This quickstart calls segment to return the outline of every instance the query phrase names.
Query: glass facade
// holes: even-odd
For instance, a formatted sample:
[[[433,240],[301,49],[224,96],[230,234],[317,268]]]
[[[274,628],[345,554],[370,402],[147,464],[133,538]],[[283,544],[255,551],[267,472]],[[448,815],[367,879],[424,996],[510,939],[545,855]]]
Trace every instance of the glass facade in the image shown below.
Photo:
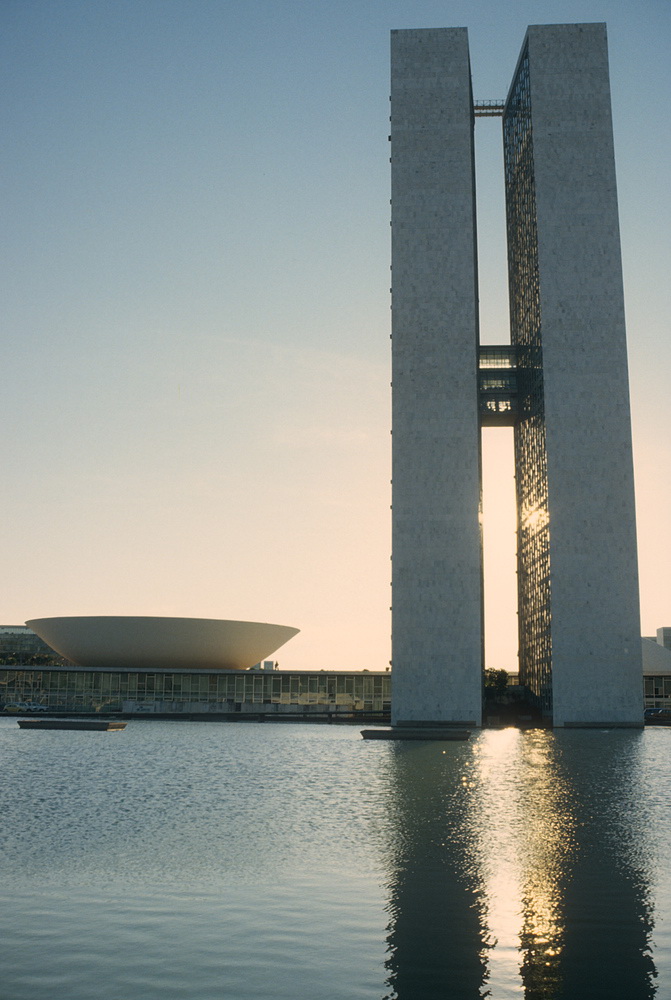
[[[479,346],[478,357],[478,387],[480,422],[482,426],[515,426],[518,412],[517,352],[515,348],[510,346],[488,346]]]
[[[17,626],[3,625],[0,629],[0,664],[25,665],[66,664],[70,662],[59,655],[30,629],[24,625]]]
[[[520,679],[547,716],[552,713],[551,663],[552,659],[550,562],[550,534],[544,406],[537,232],[528,51],[523,53],[503,121],[511,331],[511,341],[517,352],[518,419],[515,424],[515,454],[518,521],[518,594]]]
[[[671,709],[671,676],[665,675],[644,676],[644,702],[646,708],[660,708]]]
[[[390,711],[391,693],[391,674],[387,672],[342,672],[228,671],[206,672],[132,671],[55,667],[31,669],[0,666],[0,704],[35,702],[54,711],[85,712],[115,711],[132,712],[240,712],[243,706],[257,706],[259,711],[275,711],[272,706],[299,711],[322,709],[329,712],[385,713]]]

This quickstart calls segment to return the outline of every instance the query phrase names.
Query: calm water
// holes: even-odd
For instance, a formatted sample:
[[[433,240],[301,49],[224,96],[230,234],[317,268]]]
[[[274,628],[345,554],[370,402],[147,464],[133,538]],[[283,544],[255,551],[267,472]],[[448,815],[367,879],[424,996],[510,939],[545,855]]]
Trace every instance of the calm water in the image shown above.
[[[362,742],[358,728],[310,725],[131,722],[124,733],[24,732],[9,718],[0,721],[0,846],[3,904],[0,910],[0,997],[4,1000],[317,1000],[462,1000],[520,998],[531,1000],[669,1000],[671,994],[671,728],[634,732],[482,732],[467,743],[390,744]]]

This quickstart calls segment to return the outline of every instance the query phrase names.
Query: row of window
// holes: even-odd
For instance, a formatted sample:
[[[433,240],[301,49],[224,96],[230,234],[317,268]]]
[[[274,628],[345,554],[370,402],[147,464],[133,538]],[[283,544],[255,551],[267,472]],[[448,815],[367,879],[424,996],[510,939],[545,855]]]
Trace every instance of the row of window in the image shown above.
[[[664,698],[671,699],[671,677],[653,676],[644,677],[644,692],[646,700],[650,698]]]
[[[391,675],[387,674],[267,673],[234,672],[228,673],[153,673],[137,672],[0,669],[0,702],[36,701],[50,708],[112,707],[122,708],[122,702],[193,702],[213,704],[236,703],[251,703],[313,705],[338,705],[377,711],[388,710],[391,698]]]
[[[21,670],[0,668],[0,706],[14,702],[36,702],[54,710],[111,709],[122,710],[125,703],[168,703],[163,710],[170,711],[170,704],[198,703],[211,705],[244,704],[314,705],[337,706],[366,711],[389,711],[391,699],[391,674],[367,675],[312,673],[283,674],[221,673],[198,674],[45,670]],[[671,676],[645,676],[644,681],[645,707],[671,707]],[[542,688],[544,671],[539,671]]]

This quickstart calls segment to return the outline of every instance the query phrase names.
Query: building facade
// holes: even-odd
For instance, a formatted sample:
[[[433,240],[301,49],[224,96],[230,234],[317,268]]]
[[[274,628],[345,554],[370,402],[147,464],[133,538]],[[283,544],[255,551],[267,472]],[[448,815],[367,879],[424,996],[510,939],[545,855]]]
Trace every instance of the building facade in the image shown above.
[[[657,630],[656,637],[643,637],[642,642],[644,690],[644,703],[646,709],[656,709],[671,712],[671,640],[671,628],[665,627]]]
[[[44,641],[25,625],[5,625],[0,627],[0,664],[32,665],[47,664],[65,664],[70,662],[58,654]]]
[[[657,643],[670,650],[671,650],[671,628],[667,627],[663,627],[656,630],[656,639]]]
[[[633,476],[622,280],[605,24],[530,26],[506,102],[481,109],[472,100],[466,28],[392,32],[392,368],[393,402],[392,656],[394,675],[393,721],[479,724],[481,717],[482,638],[482,563],[480,529],[480,427],[496,423],[514,426],[518,529],[519,676],[530,696],[555,726],[641,725],[641,658]],[[507,224],[511,344],[483,348],[479,345],[473,132],[477,113],[502,115]]]
[[[41,706],[55,713],[113,713],[186,716],[195,714],[273,716],[345,716],[355,714],[383,717],[390,713],[391,677],[390,672],[359,672],[254,670],[240,671],[115,669],[54,666],[28,667],[0,666],[0,709],[28,703]]]
[[[391,55],[392,272],[392,654],[394,680],[392,717],[395,722],[438,721],[464,725],[480,725],[482,693],[482,586],[480,524],[480,443],[476,373],[478,333],[473,108],[466,29],[393,31]]]

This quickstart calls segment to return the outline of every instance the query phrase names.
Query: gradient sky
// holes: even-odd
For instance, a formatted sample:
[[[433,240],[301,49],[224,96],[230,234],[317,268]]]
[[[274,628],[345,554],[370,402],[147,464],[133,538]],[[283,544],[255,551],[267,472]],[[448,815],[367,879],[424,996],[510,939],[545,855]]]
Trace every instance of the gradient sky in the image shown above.
[[[414,0],[5,0],[0,7],[3,208],[2,547],[4,566],[0,623],[58,614],[138,614],[238,618],[292,624],[303,631],[276,655],[282,668],[384,669],[389,659],[390,498],[388,53],[390,28],[468,26],[476,99],[505,97],[528,23],[608,22],[629,343],[638,510],[643,634],[671,623],[671,374],[669,213],[671,4],[666,0],[493,3]],[[486,529],[499,544],[488,546],[487,665],[515,668],[514,519],[496,502],[512,492],[509,434],[490,432],[486,442]],[[476,123],[483,341],[508,339],[499,119]]]

